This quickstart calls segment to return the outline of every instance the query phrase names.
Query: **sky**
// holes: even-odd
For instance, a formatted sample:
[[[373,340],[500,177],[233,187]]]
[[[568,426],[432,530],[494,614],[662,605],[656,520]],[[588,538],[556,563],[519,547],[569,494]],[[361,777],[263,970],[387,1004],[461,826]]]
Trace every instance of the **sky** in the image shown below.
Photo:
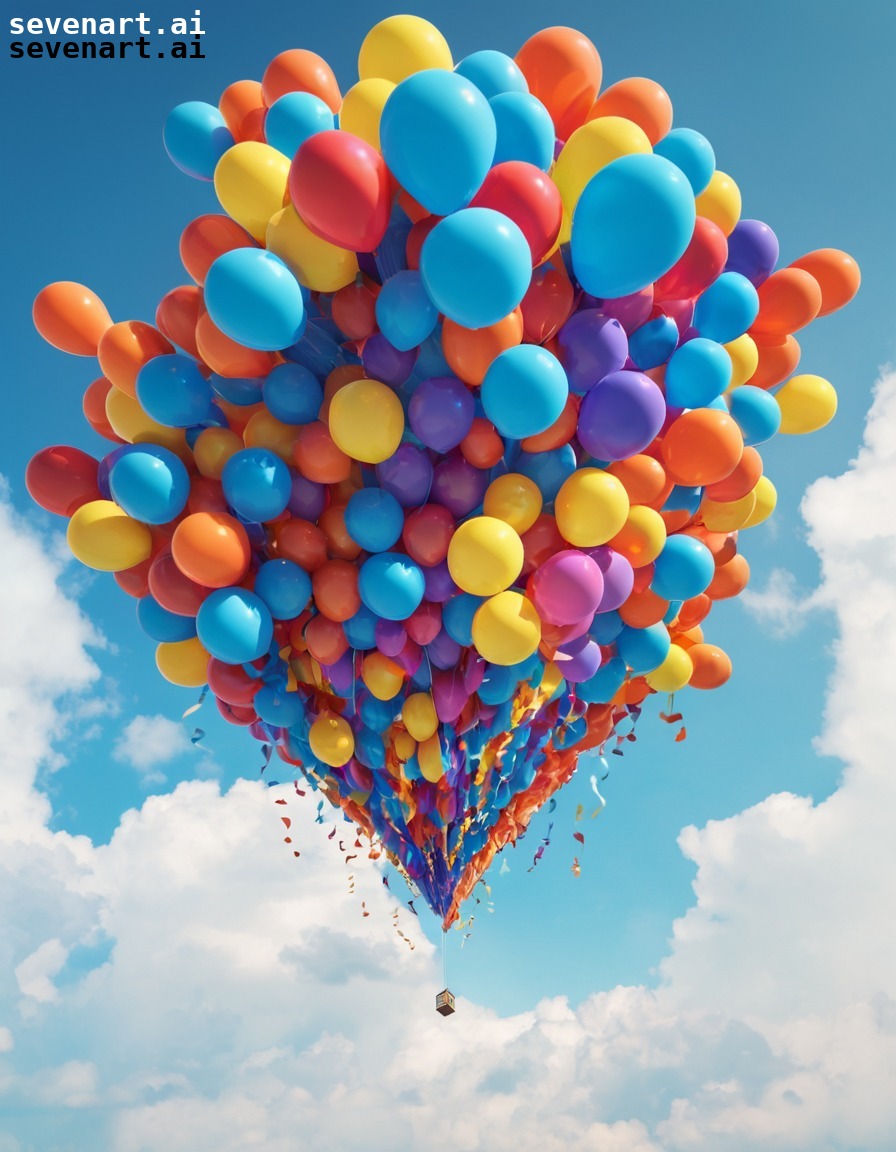
[[[470,929],[447,936],[448,974],[460,1011],[445,1021],[432,1010],[442,979],[441,941],[434,919],[411,914],[399,881],[361,858],[346,866],[332,822],[316,823],[316,802],[259,781],[260,746],[204,707],[182,721],[199,694],[161,682],[129,597],[67,557],[63,523],[30,503],[22,480],[29,456],[51,442],[103,450],[80,416],[80,396],[98,368],[45,346],[29,323],[33,295],[53,279],[77,279],[97,290],[116,319],[152,319],[159,297],[186,278],[176,252],[183,225],[215,207],[213,190],[174,169],[160,144],[165,114],[184,99],[215,100],[230,81],[260,76],[270,57],[291,46],[324,54],[347,89],[365,30],[396,9],[377,3],[301,8],[269,0],[246,5],[205,5],[205,61],[3,61],[6,369],[0,444],[0,1056],[0,1152],[294,1149],[593,1149],[602,1152],[866,1152],[891,1148],[896,1116],[890,1077],[896,1054],[896,874],[890,818],[896,799],[891,703],[896,634],[896,523],[888,509],[896,479],[896,346],[890,271],[894,259],[891,58],[895,18],[890,4],[647,2],[635,5],[460,3],[408,7],[440,25],[458,59],[481,47],[513,52],[539,27],[559,21],[588,33],[603,57],[605,85],[626,75],[650,75],[671,93],[676,124],[703,131],[744,195],[744,213],[776,228],[784,263],[816,247],[843,247],[862,265],[863,290],[846,311],[816,322],[801,341],[804,367],[833,381],[841,399],[836,421],[813,437],[777,437],[762,453],[780,496],[774,519],[749,534],[749,592],[713,612],[711,637],[731,654],[736,674],[722,691],[679,695],[688,738],[677,744],[655,701],[600,789],[608,805],[593,821],[592,758],[491,874]],[[145,10],[161,21],[193,11],[149,1]],[[536,869],[528,870],[551,820],[550,843]]]

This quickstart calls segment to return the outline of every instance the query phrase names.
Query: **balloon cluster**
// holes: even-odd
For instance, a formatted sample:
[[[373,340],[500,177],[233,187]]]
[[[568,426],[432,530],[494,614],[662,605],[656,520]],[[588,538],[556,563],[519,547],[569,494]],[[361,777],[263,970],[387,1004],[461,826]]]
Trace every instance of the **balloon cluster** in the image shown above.
[[[98,358],[103,375],[86,389],[83,409],[92,429],[114,445],[100,461],[74,447],[48,447],[28,465],[28,489],[41,506],[69,517],[68,544],[83,564],[114,572],[156,648],[159,671],[179,686],[208,684],[224,717],[268,744],[381,843],[448,924],[492,858],[573,773],[579,753],[606,741],[622,713],[651,693],[720,686],[731,673],[727,655],[704,638],[701,625],[715,601],[736,595],[749,579],[739,534],[769,517],[776,498],[756,447],[776,434],[814,431],[833,417],[837,396],[820,376],[793,374],[800,355],[794,332],[847,302],[859,287],[859,269],[846,253],[824,248],[775,271],[779,244],[768,225],[741,217],[740,192],[700,133],[673,125],[668,94],[650,79],[626,78],[601,91],[601,60],[588,38],[568,28],[550,28],[531,37],[514,57],[480,50],[455,65],[443,36],[422,18],[396,15],[374,26],[361,44],[358,82],[342,97],[327,62],[304,48],[282,52],[258,81],[232,83],[215,106],[195,101],[175,108],[164,127],[165,149],[180,170],[213,184],[224,215],[202,215],[183,230],[179,253],[192,282],[163,296],[153,324],[112,321],[96,295],[71,281],[49,285],[34,302],[36,328],[55,347]]]

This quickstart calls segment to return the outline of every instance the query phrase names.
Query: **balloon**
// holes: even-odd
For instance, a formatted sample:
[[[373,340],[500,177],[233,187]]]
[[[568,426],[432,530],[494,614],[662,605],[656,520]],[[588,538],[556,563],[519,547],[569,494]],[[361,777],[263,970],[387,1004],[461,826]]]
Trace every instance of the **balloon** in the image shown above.
[[[778,431],[782,419],[780,407],[776,397],[761,389],[746,385],[731,392],[726,398],[728,409],[741,431],[745,445],[750,446],[766,442]]]
[[[437,452],[446,453],[459,444],[470,430],[474,416],[474,401],[470,390],[460,381],[453,377],[439,377],[423,381],[412,396],[408,411],[410,425],[414,433],[423,444]]]
[[[657,559],[666,541],[667,536],[665,524],[661,515],[651,507],[636,504],[631,506],[624,526],[609,542],[612,549],[627,560],[633,569],[645,567]]]
[[[195,688],[206,684],[207,668],[209,654],[196,637],[173,642],[160,643],[156,650],[156,664],[159,671],[166,680],[179,686]]]
[[[659,156],[634,154],[621,157],[600,170],[587,185],[577,205],[572,228],[572,251],[575,274],[586,291],[598,297],[618,297],[641,290],[669,270],[684,253],[693,233],[696,215],[690,184],[676,167]]]
[[[390,171],[402,186],[429,212],[443,216],[465,207],[476,193],[492,163],[497,137],[494,117],[487,100],[469,81],[459,74],[438,69],[430,69],[416,73],[401,81],[389,97],[383,111],[380,127],[383,156]]]
[[[262,249],[238,248],[218,257],[209,268],[205,286],[205,300],[209,313],[217,327],[232,339],[251,348],[273,352],[290,346],[300,339],[305,327],[305,311],[301,288],[287,266],[276,256]]]
[[[493,480],[486,491],[483,503],[484,516],[500,520],[509,524],[520,536],[533,526],[541,512],[543,502],[541,493],[534,481],[520,473],[506,473]]]
[[[652,671],[660,666],[668,653],[671,643],[668,631],[663,624],[658,623],[642,628],[624,627],[615,642],[620,657],[635,674],[643,674]]]
[[[427,504],[408,513],[401,534],[403,543],[408,553],[417,563],[428,566],[440,564],[446,558],[451,538],[455,529],[455,521],[452,511],[440,504]]]
[[[242,664],[256,659],[268,651],[273,638],[273,625],[270,613],[262,600],[256,595],[241,588],[223,587],[212,592],[199,609],[196,622],[199,641],[211,656],[228,664]]]
[[[225,152],[215,168],[214,181],[216,194],[225,212],[256,240],[264,241],[269,220],[283,205],[290,163],[286,157],[270,145],[253,141],[247,141],[236,144]]]
[[[532,164],[543,171],[549,171],[554,158],[554,125],[544,105],[534,96],[527,93],[513,91],[501,93],[489,100],[495,122],[497,136],[493,163],[497,164],[512,160],[517,160]]]
[[[746,586],[749,580],[750,571],[747,562],[743,556],[737,555],[723,564],[717,565],[712,579],[706,590],[706,594],[713,600],[727,599],[738,595]]]
[[[697,644],[688,649],[688,655],[691,660],[693,669],[689,682],[690,686],[701,689],[710,689],[719,687],[728,681],[732,670],[730,658],[721,648],[710,644]]]
[[[377,327],[376,303],[381,287],[368,277],[360,273],[353,282],[335,292],[331,304],[332,318],[346,336],[353,340],[364,340],[375,332]]]
[[[536,435],[545,431],[559,418],[564,409],[569,393],[567,377],[562,364],[546,349],[526,343],[504,350],[493,360],[484,377],[480,395],[485,414],[503,436],[515,439]]]
[[[155,327],[138,321],[125,321],[112,325],[105,330],[99,341],[97,352],[101,370],[116,388],[131,397],[136,396],[136,379],[141,369],[154,358],[174,353],[174,347]]]
[[[708,548],[699,540],[690,536],[677,534],[668,537],[662,550],[654,563],[654,572],[651,587],[656,594],[670,601],[689,599],[705,591],[713,577],[715,569],[713,558]]]
[[[137,618],[141,628],[150,638],[160,643],[171,643],[190,639],[196,635],[195,621],[190,618],[174,614],[166,609],[151,595],[146,595],[137,601]]]
[[[180,170],[197,179],[211,181],[217,164],[226,151],[234,145],[234,139],[225,122],[224,118],[215,106],[199,101],[191,101],[177,106],[169,113],[164,125],[163,136],[164,146],[169,157]]]
[[[535,607],[522,595],[513,591],[503,591],[486,600],[475,613],[472,624],[472,638],[476,649],[483,658],[493,664],[507,667],[526,659],[537,651],[541,633],[540,621]]]
[[[390,343],[401,351],[409,351],[425,341],[435,327],[438,319],[438,313],[428,296],[419,272],[404,270],[397,273],[386,281],[376,298],[375,309],[376,321],[382,333]]]
[[[636,124],[645,132],[651,145],[656,145],[671,129],[673,114],[672,104],[666,91],[657,83],[642,77],[631,77],[616,82],[600,94],[588,115],[588,121],[607,116],[622,117]]]
[[[99,435],[114,442],[120,443],[124,442],[121,437],[116,435],[106,414],[106,401],[110,391],[114,390],[112,384],[103,376],[89,384],[85,391],[82,403],[82,409],[87,420],[93,430]]]
[[[765,521],[773,512],[777,502],[777,494],[774,486],[767,476],[762,476],[757,482],[753,491],[755,503],[753,512],[745,523],[744,528],[753,527]]]
[[[577,395],[569,393],[560,416],[543,432],[532,436],[524,437],[520,443],[524,453],[536,454],[560,448],[569,443],[576,431],[581,401]]]
[[[492,423],[483,417],[474,417],[470,431],[459,446],[464,458],[475,467],[485,469],[495,466],[503,457],[505,448],[503,439],[499,436]]]
[[[724,268],[728,252],[727,240],[723,232],[711,221],[698,216],[695,223],[693,234],[684,253],[672,268],[659,278],[655,286],[655,297],[660,300],[681,300],[709,292]]]
[[[314,600],[319,612],[334,622],[341,622],[353,617],[361,606],[361,602],[358,590],[358,570],[355,564],[345,559],[336,558],[328,560],[316,569],[312,577],[312,584]]]
[[[628,356],[628,342],[623,328],[618,320],[607,318],[596,309],[586,309],[574,314],[559,332],[558,341],[563,364],[568,376],[570,389],[583,394],[607,376],[622,369]]]
[[[593,558],[577,550],[564,550],[555,554],[532,575],[530,586],[532,599],[543,622],[555,625],[572,625],[585,618],[591,618],[599,606],[603,593],[603,577],[599,566]]]
[[[576,457],[571,445],[567,444],[558,449],[530,454],[522,451],[517,458],[516,465],[518,471],[536,483],[546,504],[552,502],[556,497],[562,485],[575,471],[577,466]]]
[[[324,101],[333,113],[339,112],[341,97],[334,74],[325,60],[315,53],[304,49],[290,49],[279,54],[269,63],[262,79],[263,98],[268,108],[288,92],[306,92],[317,96]]]
[[[442,328],[442,347],[446,360],[453,371],[468,384],[481,385],[489,367],[499,354],[521,343],[523,336],[523,320],[520,308],[515,308],[505,317],[493,324],[477,329],[466,328],[449,319],[445,319]]]
[[[99,570],[116,572],[128,569],[148,558],[152,550],[152,536],[147,526],[129,516],[112,501],[98,499],[80,505],[73,513],[69,521],[66,537],[70,549],[76,558],[88,567]]]
[[[830,422],[837,411],[837,395],[832,385],[823,378],[813,375],[801,375],[793,377],[778,390],[774,396],[781,413],[780,432],[787,434],[801,434],[818,430]]]
[[[854,259],[839,249],[826,248],[813,251],[793,262],[790,267],[809,273],[818,283],[822,296],[822,303],[817,315],[825,316],[845,306],[857,294],[861,281],[860,271]]]
[[[654,152],[670,161],[683,171],[691,185],[695,196],[700,195],[708,185],[715,169],[715,154],[709,141],[698,132],[687,128],[678,128],[667,132],[662,138],[654,142]]]
[[[704,408],[722,394],[728,386],[731,378],[731,361],[724,348],[713,340],[697,337],[680,346],[672,355],[666,368],[665,381],[666,399],[671,408]]]
[[[646,680],[648,685],[657,692],[674,693],[682,689],[690,680],[693,670],[693,663],[688,651],[673,643],[660,666],[646,674]]]
[[[183,511],[189,494],[190,484],[188,473],[180,458],[165,448],[150,444],[141,444],[123,449],[109,470],[109,486],[112,498],[128,515],[145,523],[159,525],[169,523]]]
[[[273,551],[275,556],[292,560],[311,573],[327,560],[327,542],[323,531],[316,525],[301,519],[293,518],[277,525],[274,532]]]
[[[740,190],[732,178],[720,170],[716,169],[704,191],[696,198],[696,208],[697,214],[710,220],[718,226],[726,236],[730,236],[740,217],[742,203]]]
[[[747,380],[749,384],[766,389],[771,388],[780,383],[793,373],[800,361],[801,351],[799,344],[793,336],[788,335],[778,342],[770,343],[755,341],[757,352],[757,366],[752,374]]]
[[[411,736],[418,741],[425,741],[436,732],[438,725],[438,719],[431,695],[421,692],[412,694],[406,700],[402,708],[401,718]]]
[[[495,324],[520,304],[529,284],[531,268],[531,253],[525,237],[516,224],[501,213],[485,208],[471,208],[455,212],[435,226],[423,244],[420,269],[426,289],[434,305],[450,319],[465,327],[479,328]]]
[[[564,481],[556,497],[555,512],[558,528],[565,540],[578,547],[591,547],[605,543],[621,529],[628,515],[629,503],[625,490],[617,478],[598,468],[583,468],[576,471]]]
[[[329,417],[329,429],[335,443],[346,454],[367,464],[378,464],[388,459],[399,447],[404,427],[404,414],[399,400],[391,389],[375,380],[362,379],[349,383],[336,394],[331,403]]]
[[[205,587],[223,588],[241,581],[248,570],[250,561],[250,545],[245,529],[234,517],[221,513],[198,512],[188,515],[178,524],[171,541],[172,556],[179,570],[192,581]]]
[[[311,595],[311,582],[307,574],[298,564],[286,559],[271,559],[262,564],[255,575],[254,592],[265,604],[274,620],[290,620],[298,616],[305,608]]]
[[[346,480],[351,474],[352,461],[350,456],[338,446],[326,424],[317,421],[298,428],[292,447],[292,453],[301,473],[305,478],[321,484],[331,484]]]
[[[166,427],[181,428],[203,423],[210,415],[212,396],[211,387],[191,358],[178,354],[155,356],[141,368],[137,377],[136,392],[139,403],[152,418]]]
[[[537,166],[520,161],[508,161],[493,166],[484,179],[480,188],[471,201],[471,207],[491,208],[503,214],[516,223],[525,237],[530,249],[533,267],[540,265],[556,245],[560,230],[563,206],[555,183]]]
[[[274,368],[264,380],[262,395],[265,405],[276,418],[286,424],[305,424],[316,420],[323,398],[323,391],[315,376],[306,368],[294,363],[283,363]]]
[[[300,283],[317,292],[334,292],[352,283],[358,273],[358,261],[354,252],[337,246],[317,236],[302,220],[291,204],[271,216],[266,226],[265,241],[267,248],[284,262]]]
[[[429,69],[451,69],[453,65],[450,49],[443,36],[435,26],[420,17],[409,15],[395,15],[379,22],[366,34],[359,53],[358,70],[362,80],[372,77],[383,77],[397,84],[414,73]]]
[[[396,84],[391,81],[377,76],[358,81],[345,95],[339,116],[339,128],[358,136],[377,150],[381,151],[380,126],[383,109]]]
[[[416,610],[423,598],[425,586],[423,573],[418,565],[405,556],[392,552],[381,552],[366,559],[360,569],[359,590],[362,602],[369,610],[385,620],[405,620]]]
[[[102,495],[98,487],[98,462],[95,458],[75,447],[61,445],[42,449],[32,458],[27,467],[25,478],[27,490],[32,499],[46,510],[56,514],[70,517],[83,505],[101,499]]]
[[[802,269],[792,267],[779,270],[774,273],[760,285],[758,291],[759,311],[750,331],[759,342],[771,341],[775,342],[809,324],[819,313],[822,302],[822,296],[818,281]]]
[[[745,219],[738,221],[728,238],[729,255],[725,270],[740,273],[758,288],[773,272],[779,256],[779,246],[777,238],[769,226],[758,220]]]
[[[745,333],[724,345],[731,361],[731,379],[728,387],[729,391],[746,383],[755,373],[759,364],[759,355],[758,348],[754,340]]]
[[[42,289],[35,298],[32,309],[33,324],[41,336],[54,347],[74,355],[87,356],[96,355],[101,336],[113,323],[103,303],[89,288],[72,281],[58,281]]]
[[[524,558],[523,546],[518,533],[508,523],[489,516],[478,516],[459,525],[451,539],[447,559],[452,579],[465,592],[480,596],[492,596],[508,588],[520,574]]]
[[[666,362],[674,351],[679,339],[678,329],[674,321],[665,315],[661,315],[639,327],[632,333],[629,343],[629,354],[634,364],[643,371],[658,367]]]
[[[303,143],[314,135],[334,128],[333,113],[327,104],[317,96],[309,92],[289,92],[276,99],[267,110],[264,120],[264,131],[267,143],[292,160]]]
[[[402,507],[392,494],[379,488],[364,488],[354,493],[349,499],[345,513],[345,524],[352,537],[366,552],[383,552],[391,548],[400,537],[404,523]]]
[[[288,467],[276,454],[265,448],[249,448],[232,455],[222,469],[221,482],[227,503],[242,520],[253,522],[262,522],[275,519],[286,509],[292,490],[291,476]]]
[[[716,483],[732,473],[743,453],[743,438],[734,420],[726,413],[706,408],[699,408],[684,413],[676,418],[665,433],[661,449],[662,459],[670,477],[677,483],[699,485]]]
[[[376,333],[365,341],[362,353],[362,364],[366,376],[397,388],[408,380],[415,366],[417,355],[417,349],[402,351],[391,344],[382,333]]]
[[[583,123],[597,96],[602,78],[602,64],[597,50],[588,38],[571,28],[556,26],[539,31],[529,38],[516,54],[515,59],[528,84],[529,92],[540,100],[553,120],[557,137],[564,141]]]
[[[528,93],[528,86],[526,80],[515,61],[503,53],[492,50],[481,50],[468,55],[455,66],[455,72],[470,80],[488,100],[503,93]]]
[[[181,347],[195,357],[200,358],[194,330],[203,306],[202,294],[195,285],[185,285],[174,289],[161,299],[156,311],[156,325],[164,337],[172,343]]]
[[[623,370],[611,373],[586,393],[580,409],[577,432],[582,447],[592,456],[601,460],[614,461],[639,453],[651,443],[662,427],[667,412],[662,393],[656,384],[642,373]]]
[[[597,121],[590,121],[575,130],[565,143],[551,172],[551,176],[560,193],[564,209],[564,222],[560,237],[563,242],[568,242],[570,235],[570,224],[583,190],[595,174],[622,156],[638,153],[650,154],[650,142],[641,128],[629,120],[618,117],[608,117]]]
[[[414,507],[425,502],[429,494],[433,479],[433,467],[426,453],[410,444],[402,444],[393,455],[376,467],[376,478],[382,488],[392,494],[403,507]]]

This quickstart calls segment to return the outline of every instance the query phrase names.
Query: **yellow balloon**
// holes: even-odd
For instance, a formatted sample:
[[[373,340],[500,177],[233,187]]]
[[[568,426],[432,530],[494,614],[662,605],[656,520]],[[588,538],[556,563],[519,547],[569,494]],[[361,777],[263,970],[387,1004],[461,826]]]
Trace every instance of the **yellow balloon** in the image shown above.
[[[199,687],[207,684],[207,670],[209,655],[196,637],[180,641],[159,643],[156,650],[156,664],[163,677],[170,682],[183,687]]]
[[[401,715],[402,721],[410,734],[416,741],[425,741],[435,733],[438,727],[438,719],[432,698],[429,693],[420,692],[410,695],[403,706]]]
[[[417,749],[417,758],[421,773],[424,779],[432,783],[437,783],[444,774],[444,764],[439,736],[435,734],[420,742]]]
[[[741,193],[735,181],[725,173],[717,169],[713,174],[707,187],[696,199],[696,210],[698,215],[710,220],[720,228],[726,236],[730,235],[740,218],[742,206]]]
[[[117,572],[126,570],[148,558],[152,550],[152,533],[147,525],[130,517],[114,501],[96,500],[87,503],[78,508],[69,521],[67,532],[67,542],[74,556],[85,565],[96,570]]]
[[[395,15],[382,20],[368,32],[361,46],[358,63],[359,76],[362,80],[370,78],[385,78],[397,84],[411,74],[427,69],[453,69],[453,61],[450,49],[443,35],[435,26],[421,17],[410,15]]]
[[[120,437],[130,443],[152,443],[170,449],[187,462],[190,457],[190,450],[186,443],[184,429],[170,428],[157,423],[144,410],[137,399],[128,395],[116,388],[112,388],[107,395],[105,403],[106,414],[113,431]]]
[[[741,498],[728,502],[720,502],[705,498],[701,503],[699,511],[705,527],[712,532],[730,533],[746,526],[756,507],[756,495],[754,489]]]
[[[763,475],[757,482],[752,494],[755,498],[754,508],[748,519],[744,522],[743,527],[748,528],[758,525],[768,519],[774,511],[777,501],[777,492],[769,477]]]
[[[265,409],[255,413],[248,421],[243,433],[243,444],[248,448],[266,448],[277,455],[287,464],[294,465],[292,448],[299,431],[299,426],[286,424],[280,421]]]
[[[233,455],[244,447],[244,442],[237,434],[228,428],[211,427],[203,430],[196,439],[193,450],[196,466],[201,475],[208,478],[220,480],[224,466]]]
[[[616,477],[598,468],[584,468],[576,471],[563,482],[555,501],[555,516],[560,533],[569,543],[579,547],[592,547],[606,543],[623,528],[629,513],[629,500],[626,490]]]
[[[723,346],[728,353],[732,363],[732,370],[731,379],[726,391],[730,391],[746,383],[753,375],[758,367],[759,357],[757,345],[750,335],[745,333]]]
[[[652,149],[649,139],[641,127],[628,119],[615,116],[608,116],[590,121],[575,130],[566,142],[551,172],[551,176],[560,193],[564,208],[564,218],[560,237],[561,243],[569,240],[572,216],[584,187],[599,170],[622,156],[635,153],[650,153]]]
[[[480,596],[492,596],[508,588],[520,574],[524,559],[524,549],[519,535],[508,523],[490,516],[479,516],[466,521],[457,528],[449,545],[447,561],[451,577],[463,591]]]
[[[330,434],[337,446],[348,455],[363,463],[376,464],[388,459],[399,447],[404,429],[404,413],[401,402],[393,390],[377,380],[360,379],[345,384],[331,399],[328,418]]]
[[[269,145],[255,141],[245,141],[236,144],[225,152],[215,168],[214,181],[216,195],[225,212],[260,242],[264,242],[268,224],[272,216],[282,208],[286,194],[290,159]]]
[[[541,690],[548,699],[554,696],[557,690],[565,681],[559,667],[554,661],[549,661],[545,666],[540,686]]]
[[[502,591],[484,602],[476,611],[472,624],[472,636],[475,647],[483,658],[493,664],[508,666],[526,659],[537,650],[541,637],[541,621],[533,604],[520,593],[512,591]]]
[[[396,755],[400,760],[405,761],[415,754],[417,750],[417,743],[414,737],[408,732],[399,728],[393,728],[392,733],[392,746]]]
[[[779,431],[788,434],[803,434],[819,430],[832,420],[837,410],[837,395],[833,386],[824,378],[814,375],[805,374],[792,377],[774,394],[783,415]]]
[[[485,494],[483,506],[484,515],[501,520],[508,524],[520,535],[527,531],[536,521],[541,511],[543,502],[541,491],[531,479],[519,473],[507,473],[493,480]]]
[[[381,77],[372,77],[360,81],[346,93],[339,114],[339,128],[361,138],[379,151],[381,147],[380,136],[380,121],[386,101],[396,85],[391,81]]]
[[[623,529],[611,539],[610,545],[627,558],[634,568],[643,567],[653,562],[659,555],[666,541],[667,534],[665,524],[659,512],[645,505],[631,505]]]
[[[676,644],[672,644],[663,662],[654,670],[646,674],[645,678],[648,685],[656,691],[663,693],[673,693],[680,690],[689,682],[694,670],[693,662],[687,651]]]
[[[265,244],[269,250],[283,260],[298,279],[312,291],[331,293],[354,282],[359,270],[355,253],[332,244],[315,235],[300,218],[291,204],[272,214],[265,235]]]
[[[354,736],[350,725],[343,717],[333,714],[325,714],[318,717],[310,727],[308,738],[312,752],[317,759],[332,767],[340,767],[348,763],[354,752]]]
[[[381,653],[375,651],[370,653],[364,658],[361,669],[361,677],[364,683],[374,696],[381,700],[389,700],[394,698],[402,688],[404,681],[404,674],[400,666]]]

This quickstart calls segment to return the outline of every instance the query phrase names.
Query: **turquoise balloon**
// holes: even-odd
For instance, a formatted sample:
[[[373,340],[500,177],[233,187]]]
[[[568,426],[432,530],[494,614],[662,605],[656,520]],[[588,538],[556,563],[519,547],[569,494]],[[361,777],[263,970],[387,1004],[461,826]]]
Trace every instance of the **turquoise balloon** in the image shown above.
[[[672,130],[653,147],[654,154],[661,156],[677,166],[684,173],[691,185],[696,197],[706,189],[715,170],[716,163],[714,151],[709,141],[698,132],[687,128],[678,128]]]
[[[696,303],[693,326],[698,329],[701,335],[722,344],[729,343],[747,331],[756,318],[759,310],[758,294],[752,282],[738,272],[724,272],[703,291]]]
[[[700,594],[709,586],[715,571],[714,556],[701,541],[691,536],[676,534],[668,537],[659,555],[654,562],[654,570],[651,586],[652,591],[664,599],[671,601],[684,601]]]
[[[635,675],[641,675],[654,670],[662,663],[668,653],[671,643],[670,635],[664,624],[656,624],[645,628],[624,627],[617,638],[616,643],[619,656]]]
[[[438,69],[430,69],[415,73],[399,83],[386,102],[379,125],[382,152],[390,171],[406,191],[432,214],[445,216],[467,205],[479,188],[492,163],[496,141],[495,119],[488,102],[476,86],[460,74]]]
[[[697,337],[682,345],[673,352],[666,367],[665,386],[667,405],[677,408],[695,408],[707,406],[722,394],[730,382],[732,367],[731,360],[724,348],[713,340]]]
[[[585,291],[599,299],[616,298],[641,291],[667,272],[685,252],[694,230],[696,211],[693,189],[682,171],[661,156],[634,154],[621,157],[599,170],[586,186],[577,204],[572,221],[571,246],[574,272]]]
[[[307,92],[289,92],[275,101],[266,112],[264,123],[265,138],[271,146],[292,159],[304,141],[318,132],[332,129],[336,126],[333,112],[319,97]]]
[[[541,492],[545,505],[554,501],[564,482],[576,471],[577,463],[575,452],[569,443],[555,449],[534,453],[520,452],[514,467],[516,471],[524,475],[535,483]]]
[[[260,597],[241,588],[233,587],[213,591],[201,605],[196,620],[198,639],[210,654],[225,663],[240,664],[255,660],[267,652],[273,639],[273,621],[269,610]]]
[[[150,594],[137,601],[137,620],[145,634],[158,643],[182,641],[194,637],[196,633],[196,623],[194,617],[177,615],[164,608]]]
[[[209,181],[213,179],[215,167],[223,154],[234,144],[234,139],[217,107],[204,102],[191,101],[176,106],[167,116],[163,131],[163,141],[168,156],[179,169],[194,178]]]
[[[496,96],[490,102],[496,125],[497,137],[493,166],[506,161],[517,160],[530,163],[544,171],[549,171],[554,159],[555,135],[553,121],[543,104],[534,96],[528,93],[512,91]]]
[[[401,270],[385,281],[376,299],[375,312],[380,331],[393,346],[401,351],[410,351],[425,341],[433,331],[438,319],[438,312],[427,294],[420,272],[409,270]]]
[[[781,421],[781,410],[773,395],[763,389],[748,385],[744,385],[735,389],[725,397],[730,414],[740,428],[746,446],[754,446],[768,441],[778,431]]]
[[[109,473],[109,487],[112,498],[128,515],[147,524],[162,525],[174,520],[184,509],[190,492],[190,480],[185,466],[178,456],[166,448],[152,444],[136,444],[125,449],[113,463]]]
[[[277,351],[289,348],[300,340],[304,332],[306,319],[303,295],[298,281],[283,261],[263,248],[239,248],[227,252],[217,258],[209,268],[204,287],[205,303],[212,321],[230,338],[247,347],[265,351]]]
[[[359,591],[362,602],[369,610],[384,620],[399,621],[407,619],[421,603],[425,590],[425,581],[422,569],[407,556],[399,553],[383,552],[371,556],[361,565],[359,577]]]
[[[512,58],[499,51],[486,49],[474,52],[459,62],[455,67],[455,72],[471,81],[487,100],[506,92],[528,93],[528,86],[525,76]]]
[[[427,293],[438,311],[462,326],[475,329],[497,323],[519,305],[529,286],[531,275],[531,251],[523,233],[516,224],[503,214],[487,208],[469,208],[454,213],[439,222],[425,239],[421,254],[420,270]]]
[[[569,396],[569,387],[566,373],[560,361],[546,349],[534,344],[522,344],[503,351],[493,360],[484,377],[480,395],[485,414],[502,436],[518,440],[544,432],[560,417]]]
[[[275,620],[291,620],[300,615],[308,603],[312,593],[312,585],[310,575],[296,563],[286,559],[271,559],[262,564],[255,575],[254,592],[265,604]]]
[[[136,394],[141,406],[152,419],[164,426],[186,428],[206,422],[213,414],[211,385],[201,373],[195,360],[186,355],[174,353],[154,357],[139,369],[136,382]]]

